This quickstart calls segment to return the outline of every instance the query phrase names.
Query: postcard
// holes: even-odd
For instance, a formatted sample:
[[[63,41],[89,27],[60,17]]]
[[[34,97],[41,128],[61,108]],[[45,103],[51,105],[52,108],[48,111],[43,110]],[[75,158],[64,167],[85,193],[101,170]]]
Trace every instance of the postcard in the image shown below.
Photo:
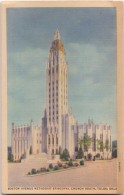
[[[74,1],[67,1],[13,2],[2,2],[2,192],[5,194],[106,194],[117,194],[123,192],[123,181],[122,130],[122,22],[122,2],[104,1],[98,2],[82,1],[78,2]]]

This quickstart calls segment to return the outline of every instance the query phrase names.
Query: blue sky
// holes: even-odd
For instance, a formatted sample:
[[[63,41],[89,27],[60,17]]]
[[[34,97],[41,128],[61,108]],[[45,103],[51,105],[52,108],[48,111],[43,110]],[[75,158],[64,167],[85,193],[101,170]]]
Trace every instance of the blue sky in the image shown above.
[[[8,141],[9,145],[10,143],[11,122],[15,122],[16,125],[22,124],[29,124],[31,117],[36,124],[41,124],[41,120],[45,106],[45,68],[48,60],[49,48],[55,32],[57,28],[59,29],[66,52],[66,55],[69,66],[69,79],[68,83],[69,95],[69,104],[78,122],[82,123],[87,121],[89,117],[94,119],[95,123],[101,123],[110,124],[113,130],[112,135],[114,140],[116,137],[116,69],[116,25],[115,8],[8,8],[7,13],[7,43],[8,57],[7,61],[8,67]]]

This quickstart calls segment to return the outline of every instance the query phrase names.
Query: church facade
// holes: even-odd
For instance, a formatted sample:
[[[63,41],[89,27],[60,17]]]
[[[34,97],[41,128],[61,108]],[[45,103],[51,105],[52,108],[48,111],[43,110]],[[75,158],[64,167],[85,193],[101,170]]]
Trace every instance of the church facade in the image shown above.
[[[22,126],[16,127],[12,123],[12,141],[11,139],[12,147],[12,153],[14,157],[14,160],[18,160],[31,154],[35,154],[43,152],[47,154],[49,159],[52,156],[56,157],[66,148],[69,152],[71,158],[75,158],[77,154],[79,147],[79,139],[84,139],[87,134],[91,139],[91,143],[87,150],[84,149],[84,155],[87,156],[90,152],[94,157],[98,152],[100,155],[100,157],[105,158],[111,157],[111,127],[108,125],[94,124],[94,122],[90,120],[86,123],[79,125],[72,112],[69,107],[68,98],[68,65],[67,61],[64,47],[61,39],[59,31],[57,30],[54,35],[54,38],[50,46],[48,63],[46,69],[46,108],[42,119],[41,126],[35,126],[32,120],[29,126]],[[107,142],[108,146],[106,148],[99,144],[99,147],[97,143],[101,141],[105,145]]]

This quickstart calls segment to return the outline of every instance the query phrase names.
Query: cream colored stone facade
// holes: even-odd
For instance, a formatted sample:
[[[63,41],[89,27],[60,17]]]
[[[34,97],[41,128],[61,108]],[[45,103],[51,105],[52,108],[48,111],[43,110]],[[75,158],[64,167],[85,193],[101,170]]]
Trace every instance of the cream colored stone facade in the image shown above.
[[[89,153],[92,154],[92,158],[93,157],[97,155],[101,158],[105,159],[110,158],[111,158],[111,140],[111,126],[109,125],[99,124],[95,124],[92,119],[91,121],[89,118],[88,123],[84,123],[83,125],[78,125],[78,140],[82,138],[83,140],[84,138],[84,136],[87,135],[92,139],[91,145],[89,146],[87,152],[84,147],[83,149],[84,151],[84,156],[85,154],[86,158]],[[79,148],[79,145],[78,146]]]
[[[16,161],[20,160],[24,158],[29,158],[27,157],[31,154],[37,154],[41,152],[41,127],[37,126],[33,124],[33,120],[32,122],[31,120],[30,125],[25,125],[15,126],[13,122],[12,127],[11,141],[12,149],[13,159]]]
[[[43,142],[43,146],[44,152],[46,152],[50,155],[55,155],[59,154],[60,150],[65,150],[63,149],[67,148],[71,154],[74,154],[74,134],[71,126],[75,124],[75,120],[71,112],[69,112],[68,103],[68,66],[66,58],[65,51],[64,47],[62,43],[59,31],[57,30],[54,35],[54,39],[51,44],[50,49],[49,55],[49,59],[46,71],[46,81],[47,89],[46,93],[47,105],[45,112],[44,117],[42,120],[42,134],[46,141]]]

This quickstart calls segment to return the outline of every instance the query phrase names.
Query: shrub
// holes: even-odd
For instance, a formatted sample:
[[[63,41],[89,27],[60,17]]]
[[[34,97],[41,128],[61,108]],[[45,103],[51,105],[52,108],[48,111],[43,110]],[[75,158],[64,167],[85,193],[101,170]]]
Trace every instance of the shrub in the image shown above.
[[[56,165],[54,168],[54,170],[59,170],[59,166]]]
[[[49,172],[51,170],[48,169],[45,171]]]
[[[96,156],[96,158],[100,158],[100,153],[97,153]]]
[[[62,159],[66,160],[67,162],[70,157],[69,152],[66,148],[63,150],[63,152],[61,156],[60,155],[61,159]]]
[[[90,152],[88,155],[88,160],[91,160],[92,158],[92,154]]]
[[[57,163],[59,167],[62,167],[62,163],[59,162]]]
[[[77,157],[75,158],[80,159],[84,157],[84,154],[81,146],[78,151]]]
[[[28,172],[28,176],[29,175],[32,173]]]
[[[68,168],[68,164],[63,164],[63,168]]]
[[[64,158],[65,161],[69,161],[69,158],[67,157]]]
[[[51,164],[53,163],[49,164],[49,168],[52,169],[53,169],[53,164]]]
[[[37,170],[33,168],[31,171],[31,174],[36,174],[37,172]]]
[[[71,160],[68,162],[68,166],[73,166],[73,164]]]
[[[41,168],[40,171],[42,172],[46,172],[46,168]]]
[[[37,169],[37,173],[40,173],[42,171],[38,170]]]
[[[76,162],[72,165],[77,166],[78,166],[80,165]]]
[[[80,165],[84,165],[84,161],[82,159],[80,162]]]

